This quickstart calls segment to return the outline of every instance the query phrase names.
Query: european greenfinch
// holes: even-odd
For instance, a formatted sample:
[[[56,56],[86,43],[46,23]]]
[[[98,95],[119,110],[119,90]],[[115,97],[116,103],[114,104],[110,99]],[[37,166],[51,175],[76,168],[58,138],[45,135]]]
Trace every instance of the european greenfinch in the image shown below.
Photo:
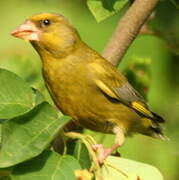
[[[132,87],[122,73],[121,73],[109,62],[82,41],[77,31],[69,22],[66,18],[61,15],[53,13],[41,13],[30,17],[14,31],[11,34],[16,37],[28,40],[39,54],[42,61],[42,71],[46,86],[54,102],[61,112],[72,117],[75,123],[83,127],[96,131],[106,133],[112,133],[116,134],[115,143],[111,148],[105,149],[100,145],[94,145],[94,149],[101,149],[101,152],[99,156],[99,161],[103,162],[106,157],[123,144],[126,135],[129,135],[135,133],[139,133],[156,138],[165,139],[159,124],[164,122],[163,118],[153,112],[150,111],[142,96]]]

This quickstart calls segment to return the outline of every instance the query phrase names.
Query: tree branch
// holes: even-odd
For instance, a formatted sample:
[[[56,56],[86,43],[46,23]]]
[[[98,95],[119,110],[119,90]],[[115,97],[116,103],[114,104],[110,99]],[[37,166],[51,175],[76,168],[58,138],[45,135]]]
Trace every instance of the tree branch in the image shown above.
[[[113,64],[116,66],[119,64],[122,58],[125,54],[132,42],[136,37],[140,30],[142,26],[151,14],[154,9],[159,1],[160,0],[135,0],[131,6],[123,17],[119,22],[111,38],[106,46],[102,55]]]

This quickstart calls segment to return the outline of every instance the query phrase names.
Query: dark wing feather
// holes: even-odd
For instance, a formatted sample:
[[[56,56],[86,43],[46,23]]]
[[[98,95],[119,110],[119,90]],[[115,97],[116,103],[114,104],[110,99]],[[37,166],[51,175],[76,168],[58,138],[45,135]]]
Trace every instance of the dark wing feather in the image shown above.
[[[159,116],[151,112],[146,104],[144,99],[128,82],[126,78],[109,63],[105,61],[103,64],[99,63],[100,64],[94,63],[90,64],[90,69],[95,77],[94,79],[95,83],[100,90],[108,96],[122,103],[136,111],[139,114],[144,117],[150,118],[152,120],[156,122],[163,122],[163,119]]]
[[[96,63],[94,63],[90,64],[90,69],[95,77],[94,80],[96,85],[108,96],[119,101],[120,102],[128,106],[143,115],[151,118],[153,117],[152,113],[149,111],[143,97],[130,85],[125,77],[110,64],[106,63],[102,66]]]
[[[114,92],[115,90],[117,94],[119,94],[120,97],[124,99],[124,101],[130,102],[137,101],[142,101],[140,102],[145,103],[145,101],[143,97],[128,83],[126,83],[120,87],[118,87],[114,88]]]

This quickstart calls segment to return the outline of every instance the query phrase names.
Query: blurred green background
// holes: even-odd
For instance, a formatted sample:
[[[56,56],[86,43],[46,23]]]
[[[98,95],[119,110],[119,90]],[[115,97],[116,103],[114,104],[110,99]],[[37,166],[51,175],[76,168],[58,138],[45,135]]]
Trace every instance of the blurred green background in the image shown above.
[[[119,67],[120,70],[127,74],[132,84],[135,80],[134,86],[145,94],[147,88],[146,98],[152,110],[163,116],[166,120],[164,127],[165,134],[171,139],[167,142],[161,141],[139,135],[136,135],[131,138],[127,138],[125,145],[119,150],[123,157],[151,164],[157,167],[162,173],[166,179],[175,180],[179,180],[179,91],[179,60],[178,56],[179,36],[179,10],[168,1],[161,1],[156,11],[154,19],[149,23],[154,31],[155,29],[155,35],[139,35],[128,51]],[[99,23],[97,23],[87,6],[85,0],[5,0],[0,1],[1,22],[0,29],[1,33],[0,48],[0,67],[8,69],[18,74],[36,88],[43,92],[48,99],[50,100],[47,92],[44,87],[43,81],[41,75],[41,64],[38,55],[28,43],[10,36],[10,32],[25,20],[25,18],[33,14],[41,12],[55,12],[60,13],[67,17],[75,26],[78,30],[83,40],[93,48],[101,53],[112,33],[116,25],[124,10],[121,12]],[[86,131],[93,134],[96,139],[104,143],[108,146],[112,144],[113,135],[100,135],[102,134]],[[144,73],[141,77],[140,72]],[[135,76],[136,73],[140,75]],[[135,78],[142,78],[140,80]]]

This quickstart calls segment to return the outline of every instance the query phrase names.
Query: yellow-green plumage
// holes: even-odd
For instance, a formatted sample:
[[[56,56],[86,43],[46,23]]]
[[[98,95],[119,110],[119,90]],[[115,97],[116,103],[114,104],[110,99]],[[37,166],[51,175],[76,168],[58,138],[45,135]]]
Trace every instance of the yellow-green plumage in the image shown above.
[[[159,123],[164,121],[163,119],[149,110],[143,99],[135,89],[130,85],[125,77],[111,64],[83,42],[76,31],[68,21],[61,15],[46,13],[43,14],[35,15],[29,18],[28,21],[33,22],[40,32],[37,41],[34,40],[30,41],[39,54],[42,60],[43,74],[47,87],[57,107],[64,113],[72,117],[75,122],[86,128],[106,133],[116,133],[114,129],[118,126],[123,135],[138,132],[150,136],[163,138]],[[49,20],[51,24],[45,25],[43,24],[44,20]]]
[[[86,47],[82,47],[79,52],[75,52],[74,56],[78,58],[78,60],[72,63],[71,57],[65,58],[65,60],[57,61],[59,60],[52,60],[49,62],[47,64],[44,58],[44,77],[46,81],[47,85],[56,104],[63,113],[72,116],[74,120],[83,126],[97,131],[108,132],[112,133],[112,123],[118,123],[122,128],[123,124],[126,130],[133,124],[134,119],[137,120],[140,118],[134,111],[129,108],[121,103],[116,103],[116,101],[106,96],[108,94],[104,94],[98,85],[96,81],[97,79],[105,81],[108,80],[108,72],[106,71],[111,65],[105,60],[99,58],[97,54],[93,54],[93,52],[89,52],[87,55],[85,51],[80,51]],[[102,64],[102,62],[104,67],[99,67],[98,62]],[[112,78],[110,83],[115,83]],[[52,73],[50,69],[54,69]],[[78,53],[80,56],[78,57]]]

